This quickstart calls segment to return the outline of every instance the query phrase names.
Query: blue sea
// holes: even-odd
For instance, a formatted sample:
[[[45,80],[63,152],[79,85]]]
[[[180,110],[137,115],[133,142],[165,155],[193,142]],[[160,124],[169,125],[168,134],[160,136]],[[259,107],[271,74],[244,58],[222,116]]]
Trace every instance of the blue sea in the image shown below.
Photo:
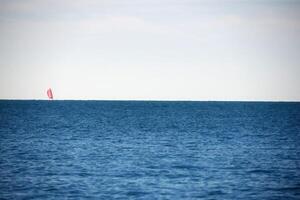
[[[265,199],[300,199],[300,103],[242,102],[172,102],[150,101],[42,101],[0,100],[0,199],[145,199],[149,200],[160,199]]]

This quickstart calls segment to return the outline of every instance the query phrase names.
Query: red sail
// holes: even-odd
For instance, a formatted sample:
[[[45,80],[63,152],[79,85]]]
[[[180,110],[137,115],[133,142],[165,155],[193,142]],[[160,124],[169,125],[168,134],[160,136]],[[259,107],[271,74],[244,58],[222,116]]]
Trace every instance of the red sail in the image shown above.
[[[48,94],[49,99],[53,99],[53,96],[51,88],[50,87],[47,91],[47,96]]]

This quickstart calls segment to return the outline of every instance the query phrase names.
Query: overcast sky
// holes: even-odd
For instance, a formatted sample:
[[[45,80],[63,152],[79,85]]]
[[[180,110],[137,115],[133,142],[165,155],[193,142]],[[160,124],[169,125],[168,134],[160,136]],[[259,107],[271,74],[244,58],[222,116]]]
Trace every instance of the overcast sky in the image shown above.
[[[300,1],[277,0],[269,1],[220,1],[182,0],[23,0],[0,0],[0,99],[46,99],[46,89],[52,87],[55,99],[146,100],[295,100],[300,101]]]

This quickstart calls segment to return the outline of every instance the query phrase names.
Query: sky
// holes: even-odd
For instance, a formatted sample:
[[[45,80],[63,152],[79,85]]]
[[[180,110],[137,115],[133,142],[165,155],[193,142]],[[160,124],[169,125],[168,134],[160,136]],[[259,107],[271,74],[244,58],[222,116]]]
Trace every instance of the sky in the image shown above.
[[[278,0],[208,1],[204,0],[47,0],[0,0],[0,99],[47,99],[46,90],[52,88],[55,99],[136,100],[194,100],[205,101],[209,100],[238,101],[300,101],[300,1]]]

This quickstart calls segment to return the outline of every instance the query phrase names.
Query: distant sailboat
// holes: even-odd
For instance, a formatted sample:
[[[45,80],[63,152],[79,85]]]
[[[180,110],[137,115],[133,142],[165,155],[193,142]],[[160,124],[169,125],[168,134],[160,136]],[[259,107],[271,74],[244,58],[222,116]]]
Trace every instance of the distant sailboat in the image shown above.
[[[53,100],[53,94],[51,89],[50,87],[47,91],[47,95],[49,99]]]

